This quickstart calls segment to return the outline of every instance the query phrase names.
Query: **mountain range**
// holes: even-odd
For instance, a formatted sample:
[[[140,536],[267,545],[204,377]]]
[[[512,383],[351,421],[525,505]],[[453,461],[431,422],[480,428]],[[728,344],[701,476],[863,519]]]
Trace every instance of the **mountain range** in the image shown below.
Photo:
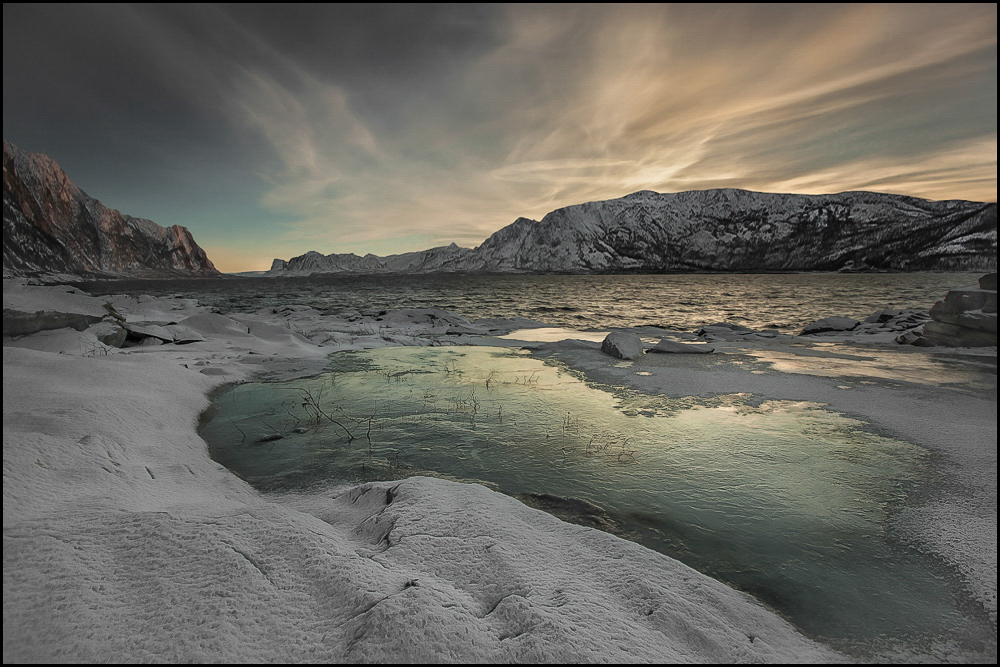
[[[455,244],[390,256],[307,253],[289,260],[275,259],[266,276],[297,276],[328,273],[370,274],[437,273],[634,273],[848,271],[996,271],[997,261],[997,203],[926,200],[907,196],[860,191],[826,195],[772,194],[732,188],[663,194],[644,190],[621,198],[569,206],[550,212],[539,221],[521,218],[494,233],[477,248],[462,248]],[[45,155],[25,153],[5,140],[3,155],[3,276],[39,273],[61,273],[109,277],[204,277],[221,275],[184,226],[167,227],[108,208],[76,186],[54,160]]]
[[[287,261],[275,258],[268,276],[310,275],[320,273],[440,273],[448,272],[549,273],[779,272],[810,271],[984,271],[997,269],[997,203],[926,200],[907,196],[859,191],[827,195],[772,194],[735,189],[716,189],[665,194],[644,190],[619,198],[564,207],[545,215],[540,222],[522,217],[488,237],[478,248],[460,248],[456,244],[391,256],[307,253]]]
[[[133,217],[107,207],[81,190],[49,156],[24,152],[5,140],[3,150],[3,277],[41,273],[62,273],[94,277],[134,277],[147,278],[216,276],[220,275],[187,228],[177,225],[165,228],[149,220]]]

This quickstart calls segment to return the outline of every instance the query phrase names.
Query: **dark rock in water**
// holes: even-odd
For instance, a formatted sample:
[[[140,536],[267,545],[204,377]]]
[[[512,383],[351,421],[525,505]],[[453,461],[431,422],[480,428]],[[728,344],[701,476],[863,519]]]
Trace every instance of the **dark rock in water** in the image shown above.
[[[640,357],[643,353],[643,345],[641,340],[637,335],[623,332],[613,332],[608,334],[602,343],[601,349],[604,353],[617,358],[629,360]]]
[[[799,335],[812,335],[825,332],[839,332],[850,331],[856,328],[860,323],[859,321],[854,319],[840,316],[833,316],[821,319],[805,327]]]
[[[979,283],[980,289],[993,291],[997,291],[997,273],[994,272],[986,275],[979,279]]]
[[[258,442],[271,442],[279,440],[284,438],[283,434],[278,433],[274,433],[269,435],[264,436],[258,439]]]
[[[934,320],[924,325],[923,336],[912,344],[924,346],[975,347],[997,346],[997,306],[996,273],[981,277],[978,288],[973,286],[954,289],[949,291],[943,300],[937,302],[930,310],[930,317]],[[993,285],[994,289],[983,289],[983,285]]]
[[[699,345],[693,345],[681,343],[664,338],[646,352],[648,353],[669,353],[692,354],[701,354],[712,353],[715,349]]]
[[[733,333],[751,333],[752,329],[740,324],[728,322],[718,322],[705,326],[694,333],[701,335],[709,333],[720,333],[724,334]]]

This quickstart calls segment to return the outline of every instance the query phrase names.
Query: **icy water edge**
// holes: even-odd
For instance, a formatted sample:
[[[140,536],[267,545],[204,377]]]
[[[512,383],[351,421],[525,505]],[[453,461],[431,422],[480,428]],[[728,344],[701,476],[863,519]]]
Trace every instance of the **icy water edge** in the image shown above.
[[[808,634],[858,657],[918,649],[949,639],[973,639],[984,630],[969,619],[952,583],[935,563],[900,546],[891,536],[890,515],[937,479],[927,451],[877,434],[866,424],[806,402],[754,400],[750,395],[672,398],[589,384],[556,362],[543,363],[521,352],[491,347],[389,348],[332,354],[329,374],[288,383],[247,383],[215,397],[219,412],[202,431],[214,458],[266,493],[302,490],[423,474],[482,483],[565,519],[609,531],[666,554],[763,600]]]

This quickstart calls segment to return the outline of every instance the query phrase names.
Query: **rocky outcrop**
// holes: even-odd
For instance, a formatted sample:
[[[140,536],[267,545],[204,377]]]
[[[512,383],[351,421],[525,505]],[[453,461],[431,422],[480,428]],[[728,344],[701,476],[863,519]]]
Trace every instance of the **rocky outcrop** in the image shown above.
[[[120,348],[126,339],[125,320],[112,305],[73,288],[32,286],[4,280],[2,317],[4,337],[19,337],[47,331],[69,328],[78,331],[88,331],[104,344]]]
[[[215,276],[220,274],[187,229],[177,225],[165,228],[149,220],[133,217],[107,207],[81,190],[50,157],[40,154],[28,154],[4,140],[3,163],[3,271],[5,277],[41,273],[61,273],[104,276],[143,277]]]
[[[936,302],[929,312],[932,320],[924,325],[922,338],[915,340],[912,344],[957,347],[981,347],[997,345],[997,273],[992,273],[981,278],[978,286],[964,287],[950,290],[943,300]]]
[[[545,273],[859,271],[994,270],[997,253],[997,204],[962,201],[930,201],[906,196],[866,192],[848,192],[830,195],[772,194],[729,189],[664,194],[642,191],[617,199],[570,206],[548,213],[540,222],[522,217],[492,235],[476,249],[445,246],[425,251],[387,257],[310,253],[286,261],[276,259],[268,276],[278,276],[333,272],[378,273],[489,272],[500,273],[534,272]]]

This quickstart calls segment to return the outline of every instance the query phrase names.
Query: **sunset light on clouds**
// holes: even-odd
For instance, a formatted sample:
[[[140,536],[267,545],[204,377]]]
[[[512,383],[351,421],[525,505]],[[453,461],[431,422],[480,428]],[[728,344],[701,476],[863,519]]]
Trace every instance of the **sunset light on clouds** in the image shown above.
[[[646,190],[665,192],[725,187],[814,194],[863,189],[937,199],[997,200],[996,4],[837,5],[277,6],[13,6],[4,4],[4,137],[25,150],[49,154],[86,192],[127,213],[189,228],[222,271],[266,270],[274,258],[317,252],[396,253],[452,243],[471,247],[520,216],[538,219],[554,208]]]

